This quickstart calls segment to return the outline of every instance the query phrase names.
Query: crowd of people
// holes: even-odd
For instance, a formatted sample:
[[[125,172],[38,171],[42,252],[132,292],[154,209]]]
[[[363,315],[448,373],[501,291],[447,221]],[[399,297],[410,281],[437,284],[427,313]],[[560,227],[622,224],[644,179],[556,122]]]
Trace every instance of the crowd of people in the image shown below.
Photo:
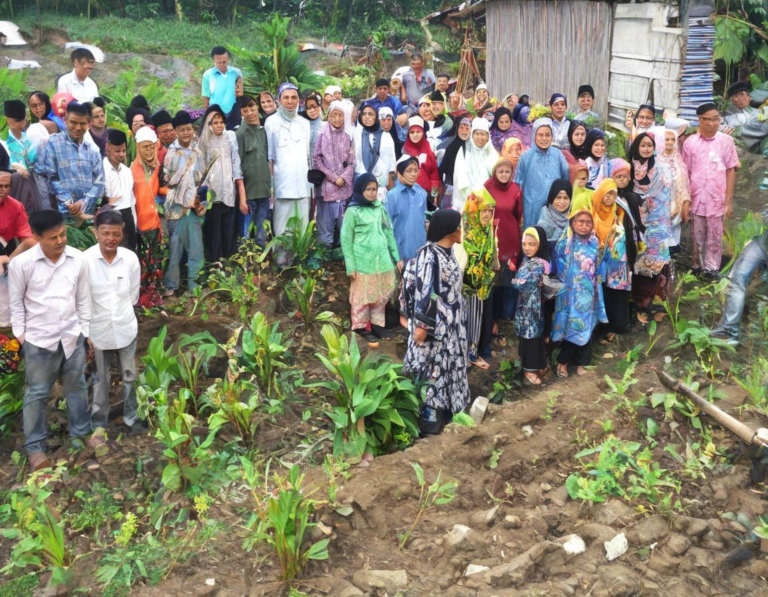
[[[586,373],[595,339],[608,343],[629,330],[634,313],[642,325],[655,315],[654,299],[667,296],[684,222],[692,221],[694,271],[716,277],[720,268],[724,219],[732,213],[737,152],[714,103],[698,106],[698,131],[679,117],[662,120],[653,105],[643,105],[626,121],[630,132],[627,159],[610,155],[591,85],[581,85],[574,113],[563,93],[553,93],[547,103],[549,116],[533,118],[534,103],[527,94],[510,94],[498,103],[480,83],[469,98],[453,88],[450,76],[429,71],[418,53],[390,79],[377,80],[374,96],[356,105],[336,86],[303,95],[290,81],[254,96],[244,93],[242,72],[231,65],[228,50],[217,46],[202,80],[203,110],[151,111],[144,97],[135,97],[125,115],[125,129],[106,127],[104,102],[90,76],[95,60],[86,48],[72,52],[73,72],[62,77],[52,100],[42,91],[4,104],[9,136],[0,150],[0,282],[0,327],[10,324],[25,353],[24,444],[33,468],[47,467],[45,405],[54,381],[60,374],[68,404],[69,436],[97,451],[103,450],[111,360],[120,359],[126,425],[139,434],[148,428],[137,416],[134,383],[137,324],[133,306],[151,306],[199,284],[204,263],[216,264],[236,253],[240,239],[252,238],[263,248],[270,234],[281,235],[315,220],[319,244],[341,248],[350,284],[351,330],[370,343],[393,337],[385,318],[387,304],[399,297],[400,322],[409,335],[404,370],[422,386],[421,426],[424,433],[438,433],[453,414],[469,406],[468,366],[488,370],[493,338],[503,343],[501,322],[513,319],[525,380],[538,386],[549,372],[549,356],[557,348],[557,377]],[[98,244],[83,253],[67,246],[67,225],[92,226]],[[95,349],[97,378],[90,409],[84,373],[86,341]]]

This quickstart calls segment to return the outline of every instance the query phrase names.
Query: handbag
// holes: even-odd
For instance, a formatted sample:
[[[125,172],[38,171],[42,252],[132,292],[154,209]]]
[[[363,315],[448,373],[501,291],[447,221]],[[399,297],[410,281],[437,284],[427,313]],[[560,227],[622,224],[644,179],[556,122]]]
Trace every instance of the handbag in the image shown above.
[[[307,179],[309,183],[316,186],[322,184],[326,177],[322,171],[318,169],[308,169]]]

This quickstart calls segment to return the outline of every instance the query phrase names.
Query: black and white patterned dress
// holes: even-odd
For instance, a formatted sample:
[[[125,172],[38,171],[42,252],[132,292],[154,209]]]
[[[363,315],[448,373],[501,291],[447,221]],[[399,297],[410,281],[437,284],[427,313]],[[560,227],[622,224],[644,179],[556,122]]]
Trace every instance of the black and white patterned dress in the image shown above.
[[[440,275],[436,290],[437,302],[437,311],[434,324],[434,333],[430,330],[430,337],[421,346],[410,336],[402,370],[422,385],[422,399],[427,406],[450,411],[454,413],[462,411],[470,403],[470,393],[467,379],[468,349],[465,300],[462,295],[462,271],[451,251],[430,242],[420,250],[404,272],[404,286],[412,286],[414,290],[414,313],[409,325],[412,331],[416,326],[424,327],[422,316],[426,315],[433,290],[433,269],[437,259]],[[403,311],[406,312],[404,295],[400,295]]]

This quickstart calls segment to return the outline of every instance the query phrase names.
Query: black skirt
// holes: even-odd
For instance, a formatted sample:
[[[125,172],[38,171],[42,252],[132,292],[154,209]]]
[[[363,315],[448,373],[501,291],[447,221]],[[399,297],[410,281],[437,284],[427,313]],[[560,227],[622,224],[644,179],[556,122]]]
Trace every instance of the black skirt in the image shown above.
[[[612,289],[603,284],[603,291],[605,308],[608,320],[608,327],[611,332],[618,334],[623,334],[628,332],[630,323],[630,316],[629,301],[632,291]]]
[[[519,355],[523,370],[537,372],[547,368],[547,362],[545,338],[543,335],[537,338],[527,339],[519,338]]]

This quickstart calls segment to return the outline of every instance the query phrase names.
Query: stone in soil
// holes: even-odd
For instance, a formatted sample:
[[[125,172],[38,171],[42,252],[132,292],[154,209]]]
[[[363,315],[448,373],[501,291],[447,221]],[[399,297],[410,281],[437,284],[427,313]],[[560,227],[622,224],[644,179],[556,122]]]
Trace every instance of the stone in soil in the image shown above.
[[[548,554],[557,551],[561,551],[561,546],[555,543],[547,541],[542,541],[531,548],[522,554],[514,558],[509,562],[495,567],[486,573],[488,582],[495,588],[506,588],[517,587],[527,582],[540,561]]]
[[[605,503],[594,508],[595,512],[594,517],[595,522],[609,526],[621,523],[625,525],[631,522],[636,517],[636,512],[620,500],[610,500]]]
[[[630,543],[638,547],[646,546],[658,542],[670,533],[669,526],[664,518],[660,515],[654,515],[646,519],[637,523],[628,531],[627,537]]]
[[[353,575],[352,581],[355,586],[363,591],[368,591],[371,589],[383,589],[392,595],[407,587],[408,581],[406,570],[361,570]]]

